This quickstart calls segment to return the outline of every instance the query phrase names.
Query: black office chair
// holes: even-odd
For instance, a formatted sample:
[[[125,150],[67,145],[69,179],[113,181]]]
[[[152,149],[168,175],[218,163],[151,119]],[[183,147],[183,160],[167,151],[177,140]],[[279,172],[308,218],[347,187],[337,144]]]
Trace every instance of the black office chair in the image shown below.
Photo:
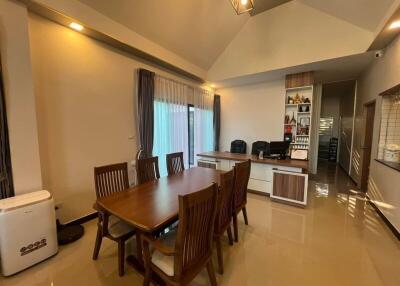
[[[231,142],[231,147],[230,152],[233,153],[246,154],[246,149],[247,145],[245,141],[241,140],[235,140]]]
[[[269,154],[269,143],[265,141],[257,141],[252,144],[252,150],[251,154],[254,155],[259,155],[260,151],[263,151],[264,154]]]

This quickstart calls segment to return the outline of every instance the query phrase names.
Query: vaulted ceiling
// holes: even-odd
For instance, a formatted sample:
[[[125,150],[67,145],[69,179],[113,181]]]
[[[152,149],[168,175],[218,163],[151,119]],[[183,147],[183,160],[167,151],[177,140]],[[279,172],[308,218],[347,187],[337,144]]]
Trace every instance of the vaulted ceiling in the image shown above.
[[[207,71],[211,80],[220,80],[303,64],[365,52],[391,7],[397,0],[337,0],[333,1],[321,0],[255,0],[255,9],[249,14],[236,15],[228,0],[121,0],[117,1],[101,0],[77,0],[95,10]],[[296,41],[302,46],[307,56],[292,62],[283,55],[295,54]],[[326,25],[326,33],[331,33],[332,39],[319,41],[324,31]],[[241,61],[252,66],[232,65],[238,57]],[[322,44],[324,51],[319,52],[314,48]],[[316,17],[314,21],[306,18],[311,16]],[[349,46],[348,50],[340,48]],[[250,41],[246,45],[243,41]],[[300,30],[300,35],[295,31]]]
[[[328,14],[346,21],[366,30],[373,32],[377,29],[380,23],[391,5],[395,1],[391,0],[336,0],[332,1],[310,0],[298,0],[303,3]]]
[[[249,14],[237,16],[228,0],[121,0],[117,1],[103,0],[79,0],[94,9],[140,34],[197,65],[206,70],[211,66],[236,34],[244,25],[250,16]]]

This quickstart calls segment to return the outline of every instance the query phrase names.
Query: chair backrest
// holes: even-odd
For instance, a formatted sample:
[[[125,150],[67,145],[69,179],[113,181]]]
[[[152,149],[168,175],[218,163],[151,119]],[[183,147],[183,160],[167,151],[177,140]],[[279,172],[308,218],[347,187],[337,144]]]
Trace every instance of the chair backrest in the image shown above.
[[[174,269],[177,279],[191,270],[202,266],[208,260],[212,253],[214,225],[217,207],[218,187],[214,182],[213,184],[197,192],[181,196],[179,196],[179,221],[178,232],[176,240],[175,250]]]
[[[248,160],[247,161],[238,163],[235,164],[235,180],[234,187],[233,204],[234,210],[244,205],[247,201],[247,188],[250,175],[251,166],[251,162],[252,161]]]
[[[257,142],[253,142],[252,146],[252,150],[251,154],[254,155],[259,155],[260,151],[263,151],[265,155],[266,154],[269,153],[269,143],[265,141],[255,141]]]
[[[121,163],[103,166],[97,167],[94,168],[94,172],[95,188],[97,198],[98,198],[110,195],[114,193],[122,191],[129,188],[128,171],[128,165],[125,161],[125,163]]]
[[[171,175],[179,173],[183,171],[184,170],[183,153],[184,152],[178,152],[176,153],[167,154],[166,156],[166,159],[168,175]]]
[[[247,145],[245,141],[241,140],[235,140],[231,142],[231,147],[230,151],[231,153],[235,153],[246,154],[246,147]]]
[[[142,159],[138,159],[136,163],[136,167],[138,183],[141,184],[145,183],[149,181],[155,180],[160,178],[158,163],[158,158],[157,156],[155,157],[151,157]]]
[[[230,223],[232,218],[232,211],[233,195],[235,175],[235,166],[233,169],[220,175],[220,185],[218,195],[217,211],[215,223],[214,233],[219,234],[223,232]]]

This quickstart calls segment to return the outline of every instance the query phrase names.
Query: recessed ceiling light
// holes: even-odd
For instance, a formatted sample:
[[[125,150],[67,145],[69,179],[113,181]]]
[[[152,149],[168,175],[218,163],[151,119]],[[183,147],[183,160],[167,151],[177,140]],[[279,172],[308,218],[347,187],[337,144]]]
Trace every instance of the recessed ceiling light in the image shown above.
[[[215,84],[210,84],[211,89],[212,88],[215,88]]]
[[[389,25],[389,29],[396,29],[400,28],[400,20],[399,20],[392,22],[390,26]]]
[[[77,23],[73,22],[69,24],[69,27],[73,29],[78,31],[82,31],[84,28],[83,26]]]

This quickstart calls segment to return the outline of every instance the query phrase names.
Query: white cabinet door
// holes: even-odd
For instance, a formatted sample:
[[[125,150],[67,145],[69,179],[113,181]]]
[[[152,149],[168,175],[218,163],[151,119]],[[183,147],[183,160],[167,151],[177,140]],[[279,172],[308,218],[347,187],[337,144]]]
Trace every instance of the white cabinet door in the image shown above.
[[[251,165],[251,169],[250,178],[259,180],[268,181],[272,181],[272,168],[270,165],[257,163],[252,163]]]
[[[248,188],[248,189],[264,193],[269,194],[271,193],[272,187],[272,183],[266,181],[253,179],[249,179]]]
[[[218,165],[218,169],[223,171],[227,171],[231,170],[230,163],[230,161],[229,160],[219,159],[218,158],[219,163]]]

